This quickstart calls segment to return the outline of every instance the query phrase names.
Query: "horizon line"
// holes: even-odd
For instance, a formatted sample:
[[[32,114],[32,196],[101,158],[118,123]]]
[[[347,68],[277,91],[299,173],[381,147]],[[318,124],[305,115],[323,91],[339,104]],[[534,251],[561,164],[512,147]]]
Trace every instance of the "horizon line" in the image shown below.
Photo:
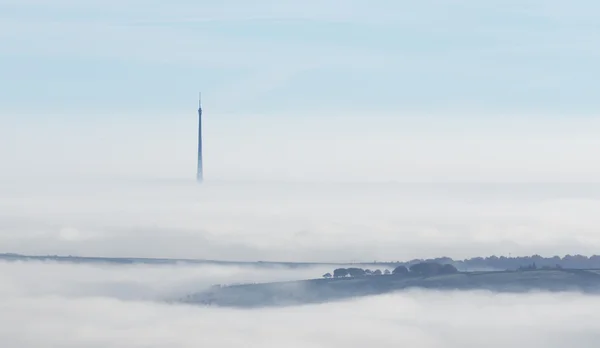
[[[332,261],[328,262],[322,261],[285,261],[263,260],[219,260],[211,259],[189,258],[155,257],[134,257],[116,256],[112,257],[106,256],[92,256],[48,254],[44,255],[32,255],[9,252],[0,252],[0,258],[5,257],[34,258],[36,259],[49,258],[69,259],[71,258],[88,259],[119,260],[144,260],[185,262],[198,263],[216,263],[239,264],[285,264],[308,265],[364,265],[387,264],[404,264],[416,261],[423,261],[439,259],[449,259],[455,262],[462,262],[479,258],[489,258],[493,257],[506,259],[531,258],[538,256],[544,259],[551,259],[555,257],[563,259],[567,256],[583,256],[589,259],[593,257],[600,257],[598,254],[585,255],[581,254],[571,254],[544,256],[538,254],[515,256],[496,255],[482,256],[474,256],[467,258],[457,259],[447,256],[442,256],[431,258],[415,258],[405,261],[360,261],[356,260],[344,261]]]
[[[586,180],[554,180],[548,181],[540,180],[536,181],[530,180],[402,180],[398,179],[384,180],[341,180],[337,181],[331,180],[305,180],[283,179],[207,179],[205,177],[205,183],[222,184],[315,184],[320,185],[324,184],[337,185],[370,185],[393,184],[416,184],[420,185],[425,184],[435,185],[442,184],[475,185],[480,184],[490,184],[515,185],[519,184],[536,185],[567,184],[571,185],[575,184],[580,185],[596,185],[600,184],[600,180],[596,181]],[[74,179],[78,179],[82,181],[101,181],[112,182],[116,181],[137,182],[167,182],[196,183],[195,178],[186,176],[168,176],[146,177],[115,175],[117,176],[97,176],[89,175],[81,176],[57,175],[55,176],[44,176],[44,179],[49,179],[54,182],[67,181],[72,183]],[[14,177],[0,177],[0,181],[10,181],[14,183]],[[37,177],[24,175],[28,179],[34,179]],[[24,176],[19,176],[19,178],[23,178]]]

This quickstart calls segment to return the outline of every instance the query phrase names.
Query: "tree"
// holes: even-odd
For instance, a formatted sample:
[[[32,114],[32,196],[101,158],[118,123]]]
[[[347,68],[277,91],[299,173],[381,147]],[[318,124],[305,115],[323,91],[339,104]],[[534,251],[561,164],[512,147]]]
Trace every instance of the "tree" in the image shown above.
[[[435,275],[441,273],[442,265],[432,262],[421,262],[410,266],[410,272],[424,276],[430,276]]]
[[[412,265],[410,268],[410,272],[424,276],[431,276],[441,274],[450,274],[459,273],[456,267],[450,264],[441,264],[434,262],[422,262]]]
[[[352,277],[359,277],[364,276],[366,275],[365,270],[364,270],[360,268],[348,268],[347,270],[348,274]]]
[[[396,275],[400,275],[409,273],[409,272],[406,266],[402,265],[401,265],[397,267],[392,271],[392,274]]]
[[[348,274],[348,270],[344,268],[337,268],[339,269],[335,269],[333,275],[335,278],[342,277],[346,277]]]
[[[451,274],[458,273],[458,269],[454,266],[450,264],[445,264],[443,265],[442,266],[441,273],[446,274]]]
[[[365,275],[373,275],[373,272],[369,269],[365,269],[364,272],[365,270]]]
[[[373,275],[378,276],[382,275],[382,271],[378,269],[374,271],[373,270]]]
[[[385,275],[390,275],[391,271],[390,273],[389,269],[385,269],[384,272]]]
[[[332,278],[332,277],[331,273],[327,273],[323,275],[323,278]]]

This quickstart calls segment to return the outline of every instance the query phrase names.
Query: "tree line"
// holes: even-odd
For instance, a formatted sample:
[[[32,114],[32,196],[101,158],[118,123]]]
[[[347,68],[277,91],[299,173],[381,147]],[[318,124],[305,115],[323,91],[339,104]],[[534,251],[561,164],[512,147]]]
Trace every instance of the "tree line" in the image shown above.
[[[450,264],[444,264],[433,262],[420,262],[409,266],[401,265],[395,267],[391,272],[388,268],[383,271],[379,269],[373,270],[354,267],[346,268],[338,268],[333,271],[333,274],[327,273],[322,276],[325,278],[356,277],[395,275],[411,275],[428,276],[448,274],[453,274],[458,272],[457,268]]]
[[[573,255],[545,257],[536,254],[532,256],[514,257],[497,256],[483,257],[477,257],[461,260],[454,260],[448,257],[444,257],[432,259],[417,259],[406,262],[396,262],[391,264],[404,265],[408,267],[413,264],[424,262],[431,262],[451,264],[464,271],[472,271],[489,269],[500,270],[517,270],[525,268],[535,264],[538,269],[558,268],[573,269],[600,269],[600,255],[593,255],[589,257],[582,255]]]

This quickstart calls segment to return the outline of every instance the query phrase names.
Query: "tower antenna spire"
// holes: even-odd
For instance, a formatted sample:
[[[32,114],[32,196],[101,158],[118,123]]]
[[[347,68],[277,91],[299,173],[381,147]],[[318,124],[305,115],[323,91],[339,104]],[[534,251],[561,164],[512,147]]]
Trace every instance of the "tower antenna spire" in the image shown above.
[[[202,184],[203,180],[203,167],[202,144],[202,119],[201,96],[201,92],[199,92],[198,98],[198,151],[197,174],[197,182]]]

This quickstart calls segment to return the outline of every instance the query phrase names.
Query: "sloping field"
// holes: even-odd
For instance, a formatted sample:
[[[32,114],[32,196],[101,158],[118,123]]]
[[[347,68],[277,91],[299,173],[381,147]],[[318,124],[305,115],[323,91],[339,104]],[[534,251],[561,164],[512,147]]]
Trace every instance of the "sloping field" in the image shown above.
[[[437,290],[482,290],[499,292],[558,291],[576,291],[592,293],[600,293],[600,275],[599,271],[575,270],[535,270],[518,272],[514,271],[464,273],[427,277],[408,275],[394,275],[370,276],[357,278],[315,279],[298,281],[258,284],[251,284],[217,287],[212,288],[208,291],[189,295],[183,301],[189,303],[208,305],[243,307],[277,306],[296,305],[344,300],[349,298],[382,294],[413,288]]]

